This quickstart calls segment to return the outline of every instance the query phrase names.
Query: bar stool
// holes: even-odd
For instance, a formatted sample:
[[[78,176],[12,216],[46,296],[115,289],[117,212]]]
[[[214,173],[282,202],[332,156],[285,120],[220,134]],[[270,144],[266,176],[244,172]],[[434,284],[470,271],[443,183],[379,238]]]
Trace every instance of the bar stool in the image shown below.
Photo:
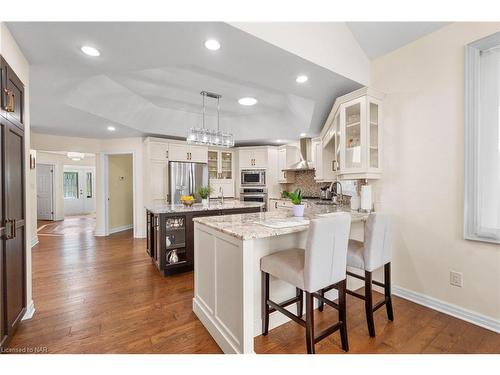
[[[350,214],[338,214],[330,217],[311,220],[305,249],[294,248],[277,252],[261,258],[262,284],[262,332],[264,336],[268,334],[270,313],[279,311],[302,326],[306,328],[306,343],[308,355],[315,353],[315,344],[340,329],[342,349],[348,352],[348,343],[346,319],[346,272],[347,250],[351,219]],[[339,321],[315,336],[314,331],[314,297],[338,310]],[[269,298],[269,275],[271,275],[296,287],[296,296],[281,303],[272,302]],[[329,300],[317,292],[327,287],[336,288],[339,294],[338,303]],[[306,320],[302,319],[303,291],[306,295]],[[284,308],[297,302],[297,316]]]
[[[375,329],[373,317],[373,313],[385,304],[388,318],[390,321],[394,321],[391,293],[391,254],[392,234],[390,217],[386,214],[372,213],[369,216],[365,225],[365,243],[354,240],[349,240],[347,259],[347,266],[365,271],[363,276],[347,271],[347,275],[363,280],[365,284],[364,291],[364,295],[347,289],[348,294],[361,299],[365,301],[365,310],[369,334],[371,337],[375,337]],[[384,288],[384,299],[373,305],[372,292],[372,284],[379,286]],[[372,279],[372,271],[384,266],[384,282],[382,283]],[[318,310],[322,311],[323,307],[321,302]]]

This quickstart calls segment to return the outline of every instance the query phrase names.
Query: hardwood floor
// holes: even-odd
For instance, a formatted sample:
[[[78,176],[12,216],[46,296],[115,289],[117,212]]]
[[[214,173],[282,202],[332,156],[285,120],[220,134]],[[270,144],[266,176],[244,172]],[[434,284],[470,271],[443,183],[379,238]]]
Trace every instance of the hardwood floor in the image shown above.
[[[33,293],[36,309],[33,319],[22,322],[9,347],[18,349],[28,347],[46,348],[49,353],[221,353],[220,349],[193,313],[191,308],[193,293],[193,272],[165,278],[158,273],[145,251],[145,240],[133,239],[131,230],[104,238],[94,237],[88,229],[90,223],[80,218],[77,226],[74,221],[46,223],[39,244],[33,248]],[[350,353],[500,353],[500,335],[396,297],[394,301],[395,323],[388,323],[383,308],[375,313],[377,337],[372,339],[367,335],[363,302],[348,296],[348,326]],[[257,353],[305,353],[305,336],[303,327],[291,322],[270,331],[267,337],[257,336],[255,343]],[[316,345],[316,353],[341,353],[339,336],[335,334]],[[337,319],[336,311],[326,306],[323,313],[315,312],[317,330]]]

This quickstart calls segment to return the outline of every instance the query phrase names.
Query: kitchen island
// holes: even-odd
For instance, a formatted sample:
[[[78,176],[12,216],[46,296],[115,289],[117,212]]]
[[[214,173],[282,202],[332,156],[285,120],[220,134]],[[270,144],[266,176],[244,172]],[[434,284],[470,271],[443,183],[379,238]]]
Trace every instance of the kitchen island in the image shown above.
[[[319,206],[306,209],[305,218],[294,218],[289,210],[283,209],[269,212],[219,217],[202,217],[194,219],[194,247],[195,291],[193,301],[193,310],[218,344],[225,353],[253,353],[254,337],[261,334],[261,281],[260,258],[275,252],[289,248],[305,247],[309,220],[340,211],[333,206]],[[275,301],[284,301],[295,296],[295,287],[271,277],[270,297]],[[363,240],[363,229],[367,214],[352,213],[351,238]],[[282,314],[270,314],[270,330],[290,320]],[[328,298],[335,299],[336,291],[332,290]],[[290,310],[295,309],[295,305],[291,305]]]
[[[237,200],[228,200],[222,203],[218,201],[210,201],[207,206],[197,202],[191,206],[186,206],[182,204],[164,204],[146,207],[147,219],[147,252],[159,270],[165,276],[170,274],[192,270],[194,261],[193,250],[194,246],[193,235],[194,231],[193,218],[204,216],[218,216],[260,212],[265,204],[257,202],[241,202]]]

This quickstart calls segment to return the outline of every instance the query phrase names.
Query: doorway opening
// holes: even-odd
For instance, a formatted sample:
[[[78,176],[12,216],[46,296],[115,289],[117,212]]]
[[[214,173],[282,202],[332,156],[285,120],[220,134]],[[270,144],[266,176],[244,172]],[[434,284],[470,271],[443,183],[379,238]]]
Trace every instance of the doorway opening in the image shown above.
[[[95,194],[96,190],[96,159],[95,154],[63,151],[47,151],[37,150],[36,174],[37,178],[37,206],[38,234],[74,234],[82,232],[93,233],[95,228],[96,198]]]
[[[134,160],[133,153],[110,153],[105,155],[105,174],[106,182],[105,186],[107,198],[105,208],[106,214],[105,216],[106,234],[113,234],[134,228],[134,214],[135,210],[134,193]]]

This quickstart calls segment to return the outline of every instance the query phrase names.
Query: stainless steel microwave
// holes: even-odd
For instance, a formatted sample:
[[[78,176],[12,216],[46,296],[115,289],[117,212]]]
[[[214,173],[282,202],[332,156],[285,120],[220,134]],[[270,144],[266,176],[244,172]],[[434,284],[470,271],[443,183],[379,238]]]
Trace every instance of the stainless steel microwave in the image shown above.
[[[266,182],[266,171],[263,169],[253,169],[249,170],[242,170],[241,173],[241,186],[265,186]]]

